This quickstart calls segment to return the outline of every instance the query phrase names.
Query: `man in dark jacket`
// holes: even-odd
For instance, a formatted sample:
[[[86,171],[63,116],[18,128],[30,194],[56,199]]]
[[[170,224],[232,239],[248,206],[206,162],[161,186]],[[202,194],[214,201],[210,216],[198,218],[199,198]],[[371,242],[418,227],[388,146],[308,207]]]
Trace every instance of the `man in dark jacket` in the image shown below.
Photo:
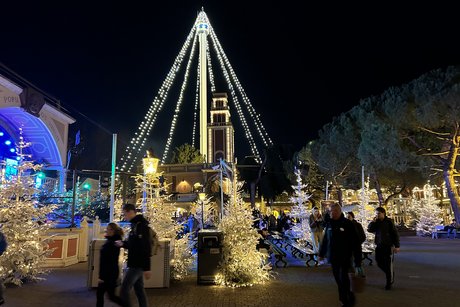
[[[126,249],[128,249],[128,256],[127,265],[128,269],[123,279],[121,290],[121,297],[124,302],[124,306],[130,307],[130,291],[133,287],[139,303],[139,307],[147,307],[148,305],[144,288],[143,276],[147,279],[151,277],[150,267],[151,245],[149,235],[150,237],[148,222],[141,214],[137,215],[135,206],[132,204],[125,204],[123,207],[123,212],[125,219],[131,223],[131,230],[127,241],[117,241],[117,245]]]
[[[368,231],[375,234],[375,241],[376,247],[375,254],[375,258],[379,267],[386,275],[386,282],[385,289],[390,290],[393,282],[392,265],[392,253],[398,253],[400,248],[399,235],[393,222],[390,218],[386,217],[386,210],[382,207],[377,207],[375,211],[376,216],[375,216],[373,221],[368,225]]]
[[[324,235],[319,254],[320,260],[326,256],[332,267],[333,275],[338,286],[339,298],[344,307],[350,306],[354,306],[355,302],[355,296],[350,287],[349,271],[352,265],[352,256],[356,267],[360,267],[362,255],[360,251],[360,244],[356,230],[352,222],[345,218],[342,212],[339,204],[332,204],[330,211],[330,219],[326,226]]]

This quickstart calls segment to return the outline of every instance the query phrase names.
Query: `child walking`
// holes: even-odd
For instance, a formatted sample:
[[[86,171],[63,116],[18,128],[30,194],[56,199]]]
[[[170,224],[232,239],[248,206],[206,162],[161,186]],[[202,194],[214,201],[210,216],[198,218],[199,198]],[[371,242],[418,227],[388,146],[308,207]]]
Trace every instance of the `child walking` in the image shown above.
[[[109,223],[106,230],[106,241],[102,247],[100,253],[100,261],[99,282],[97,290],[97,307],[104,307],[104,295],[107,291],[110,300],[121,306],[122,306],[123,302],[120,297],[115,295],[115,290],[119,282],[119,267],[118,263],[120,248],[116,246],[114,242],[122,239],[123,231],[116,223]]]

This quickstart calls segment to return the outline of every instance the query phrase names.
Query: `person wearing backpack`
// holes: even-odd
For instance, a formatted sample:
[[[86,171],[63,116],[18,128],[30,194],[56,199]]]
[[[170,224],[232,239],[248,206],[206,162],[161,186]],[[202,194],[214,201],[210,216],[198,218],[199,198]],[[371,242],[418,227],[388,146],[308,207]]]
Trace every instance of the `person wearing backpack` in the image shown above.
[[[148,304],[144,287],[144,282],[143,277],[148,280],[151,276],[150,263],[150,258],[152,253],[151,246],[151,237],[150,228],[147,221],[142,214],[137,214],[135,205],[131,204],[125,204],[123,207],[123,213],[126,220],[130,222],[131,228],[128,239],[124,241],[118,240],[115,242],[116,246],[124,248],[128,250],[127,271],[124,276],[122,283],[120,295],[124,304],[123,306],[129,307],[131,306],[130,291],[133,287],[140,307],[147,307]]]
[[[5,252],[8,244],[5,236],[0,230],[0,256]],[[0,305],[3,305],[5,302],[3,295],[3,282],[4,281],[0,280]]]

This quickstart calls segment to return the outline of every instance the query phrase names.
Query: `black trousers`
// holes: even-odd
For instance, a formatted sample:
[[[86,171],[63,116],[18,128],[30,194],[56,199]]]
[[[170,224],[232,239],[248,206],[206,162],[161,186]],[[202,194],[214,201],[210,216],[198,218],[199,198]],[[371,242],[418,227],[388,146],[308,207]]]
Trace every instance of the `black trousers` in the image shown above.
[[[391,246],[377,246],[375,252],[375,257],[378,267],[385,273],[386,277],[386,283],[391,285],[392,281],[391,264],[391,259],[392,251]]]
[[[339,300],[345,305],[349,304],[353,300],[354,296],[350,289],[350,281],[349,277],[350,263],[331,263],[333,274],[338,287],[339,296]]]
[[[98,284],[97,293],[97,307],[103,307],[104,305],[104,296],[105,292],[107,292],[110,300],[115,303],[121,306],[123,305],[123,302],[121,298],[115,295],[116,283],[117,282],[101,282]]]

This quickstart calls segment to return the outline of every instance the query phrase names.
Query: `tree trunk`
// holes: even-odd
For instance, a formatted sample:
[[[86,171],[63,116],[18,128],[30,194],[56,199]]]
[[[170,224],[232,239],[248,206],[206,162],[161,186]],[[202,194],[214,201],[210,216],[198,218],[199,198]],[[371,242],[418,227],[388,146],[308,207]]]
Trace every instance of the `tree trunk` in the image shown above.
[[[341,207],[342,205],[343,207],[343,196],[342,189],[339,187],[337,187],[337,195],[338,201]]]
[[[450,200],[453,212],[456,219],[458,222],[460,219],[460,197],[457,190],[454,177],[455,171],[455,166],[458,155],[459,146],[457,140],[458,137],[455,136],[451,145],[448,156],[445,162],[443,174],[446,186],[447,194]]]
[[[376,174],[374,174],[372,175],[376,191],[378,197],[379,205],[382,206],[385,204],[381,187],[380,183]]]

